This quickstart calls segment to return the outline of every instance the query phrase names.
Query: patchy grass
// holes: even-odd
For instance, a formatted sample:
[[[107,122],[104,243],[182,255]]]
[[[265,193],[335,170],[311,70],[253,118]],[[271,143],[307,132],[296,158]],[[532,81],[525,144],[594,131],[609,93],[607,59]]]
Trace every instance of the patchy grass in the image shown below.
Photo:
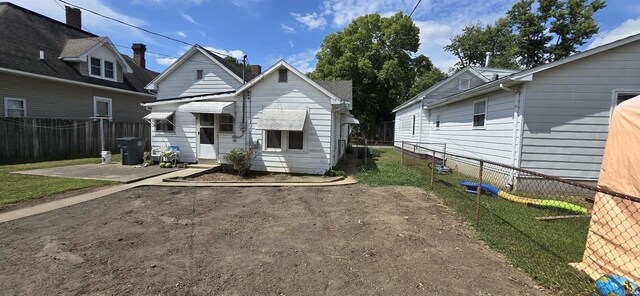
[[[593,285],[587,276],[567,264],[573,262],[580,262],[584,251],[589,222],[588,218],[580,218],[552,221],[537,221],[535,217],[567,214],[559,210],[529,207],[502,199],[495,199],[486,195],[481,197],[481,205],[479,219],[479,225],[476,229],[480,239],[484,240],[490,247],[504,254],[512,265],[525,271],[535,280],[555,294],[578,295],[591,295],[595,293]],[[357,169],[354,176],[359,182],[374,185],[413,185],[434,193],[442,199],[445,204],[456,211],[469,223],[474,223],[476,200],[476,195],[467,193],[458,183],[463,180],[478,181],[474,178],[455,173],[446,175],[436,175],[433,190],[429,185],[431,173],[426,160],[405,159],[404,165],[400,165],[400,153],[391,149],[382,149],[380,157]]]
[[[4,165],[0,166],[0,197],[0,205],[10,204],[31,199],[37,199],[55,194],[77,189],[107,185],[114,183],[109,181],[89,180],[54,177],[32,176],[13,174],[9,174],[11,172],[35,169],[40,169],[75,165],[96,163],[100,163],[100,158],[84,158],[80,159],[66,160],[20,164]],[[115,162],[119,161],[119,155],[113,155],[111,160]]]

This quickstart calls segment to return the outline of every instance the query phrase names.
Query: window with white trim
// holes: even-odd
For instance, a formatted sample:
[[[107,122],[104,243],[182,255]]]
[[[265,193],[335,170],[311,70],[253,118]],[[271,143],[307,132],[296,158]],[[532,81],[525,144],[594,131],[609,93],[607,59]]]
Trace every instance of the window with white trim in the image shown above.
[[[291,131],[269,130],[265,130],[264,150],[271,151],[304,151],[305,147],[305,136],[303,131]]]
[[[280,83],[284,83],[288,82],[288,70],[286,69],[279,69],[278,74],[278,82]]]
[[[22,118],[26,117],[26,109],[27,111],[26,104],[26,100],[24,99],[10,98],[5,97],[4,101],[5,111],[5,117],[13,117]]]
[[[196,80],[202,80],[204,76],[204,74],[203,70],[196,70]]]
[[[98,97],[94,97],[94,117],[102,117],[112,119],[112,99],[110,98]]]
[[[97,77],[109,80],[116,80],[117,75],[116,70],[116,66],[115,62],[110,60],[106,60],[94,57],[89,57],[89,72],[90,76]]]
[[[222,132],[233,132],[234,117],[228,114],[221,114],[219,117],[219,131]]]
[[[487,103],[487,99],[483,99],[481,100],[475,101],[473,105],[474,110],[473,117],[473,127],[476,128],[481,128],[485,127],[486,123]]]
[[[464,77],[459,79],[459,90],[467,90],[471,87],[470,86],[471,79],[467,77]]]
[[[640,93],[617,93],[616,100],[616,106],[626,101],[639,95],[640,95]]]
[[[154,120],[154,125],[156,133],[157,132],[174,132],[174,126],[173,121],[174,123],[175,114],[173,114],[166,118],[167,119]]]

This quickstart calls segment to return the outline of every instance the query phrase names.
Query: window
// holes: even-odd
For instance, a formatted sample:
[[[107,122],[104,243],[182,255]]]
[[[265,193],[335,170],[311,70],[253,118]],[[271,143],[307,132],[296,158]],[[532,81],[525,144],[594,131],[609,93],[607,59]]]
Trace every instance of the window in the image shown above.
[[[278,82],[280,83],[284,83],[288,82],[288,70],[286,69],[280,69],[278,72],[279,76],[278,77]]]
[[[105,71],[104,75],[106,78],[110,78],[113,79],[115,70],[114,69],[114,64],[113,62],[105,61],[104,64],[104,71]]]
[[[166,119],[162,120],[155,120],[154,122],[155,130],[158,132],[173,132],[174,130],[174,123],[173,125],[174,119],[174,114],[173,114]]]
[[[282,131],[271,130],[267,130],[269,131],[266,131],[266,148],[269,149],[281,149],[282,147]]]
[[[468,90],[470,88],[470,84],[471,80],[470,78],[460,78],[459,81],[459,90]]]
[[[302,151],[304,150],[304,131],[291,131],[269,130],[265,130],[265,150],[271,150],[282,151],[286,150],[293,151],[297,150]]]
[[[222,132],[233,132],[233,128],[234,120],[233,116],[226,114],[221,114],[220,116],[219,127],[219,131]]]
[[[475,128],[481,128],[485,126],[486,120],[487,99],[485,99],[474,102],[473,124],[474,129]]]
[[[115,62],[101,59],[100,58],[90,57],[89,68],[89,72],[90,76],[98,77],[107,79],[112,80],[116,80],[116,69]]]
[[[622,93],[618,93],[617,95],[616,102],[616,106],[634,97],[640,95],[638,94]]]
[[[203,70],[196,70],[196,80],[202,80],[203,78]]]
[[[415,135],[415,130],[416,124],[415,115],[413,115],[412,120],[412,135]]]
[[[293,150],[303,150],[304,142],[303,132],[299,131],[289,131],[288,134],[288,149]]]
[[[94,117],[105,117],[110,119],[111,121],[112,115],[112,101],[110,98],[94,97]]]
[[[100,76],[101,76],[101,60],[96,58],[91,58],[90,71],[91,75]]]
[[[5,98],[4,102],[5,106],[5,117],[18,117],[22,118],[26,117],[26,100],[22,99],[9,98]]]
[[[439,129],[440,128],[441,120],[441,115],[439,114],[436,115],[436,120],[435,125],[436,129]]]

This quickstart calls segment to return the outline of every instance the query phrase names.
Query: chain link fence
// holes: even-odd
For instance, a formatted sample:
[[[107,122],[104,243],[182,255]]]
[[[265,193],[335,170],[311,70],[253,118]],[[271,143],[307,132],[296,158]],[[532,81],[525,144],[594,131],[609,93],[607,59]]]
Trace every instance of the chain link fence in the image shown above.
[[[525,271],[554,295],[597,295],[594,281],[606,273],[621,276],[640,284],[640,199],[635,197],[499,163],[446,152],[446,144],[402,142],[394,145],[401,154],[401,161],[405,166],[416,169],[424,176],[426,187],[430,187],[448,205],[475,226],[481,239],[493,248],[504,254],[512,265]]]

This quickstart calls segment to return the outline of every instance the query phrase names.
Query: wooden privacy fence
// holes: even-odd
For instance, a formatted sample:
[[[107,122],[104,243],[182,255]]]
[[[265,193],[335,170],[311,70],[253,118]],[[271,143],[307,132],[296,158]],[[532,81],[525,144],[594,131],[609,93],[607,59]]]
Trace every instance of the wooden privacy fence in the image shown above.
[[[34,118],[0,118],[0,163],[11,163],[41,160],[62,159],[80,156],[99,156],[101,151],[100,142],[100,122],[95,120],[44,119]],[[120,152],[115,139],[122,137],[139,137],[144,139],[146,151],[150,146],[150,125],[146,123],[116,122],[104,122],[104,132],[105,150],[109,150],[113,153]]]

